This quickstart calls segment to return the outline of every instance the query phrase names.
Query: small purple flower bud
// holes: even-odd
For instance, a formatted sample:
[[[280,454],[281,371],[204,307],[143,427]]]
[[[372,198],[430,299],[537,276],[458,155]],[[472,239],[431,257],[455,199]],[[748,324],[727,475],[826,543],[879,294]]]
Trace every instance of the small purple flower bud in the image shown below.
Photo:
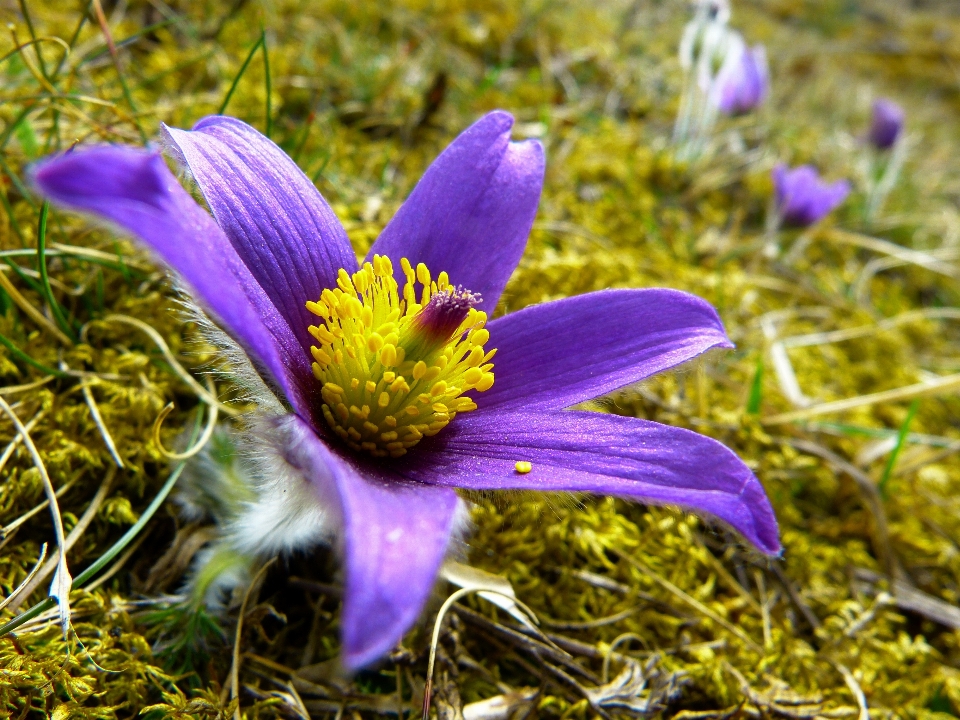
[[[751,48],[742,45],[730,53],[721,68],[715,82],[713,92],[713,102],[720,111],[727,115],[738,115],[747,113],[758,107],[765,99],[769,90],[769,74],[765,48],[759,44]]]
[[[871,143],[880,150],[888,150],[895,144],[903,129],[905,118],[904,110],[900,105],[886,98],[879,98],[873,103],[872,119],[868,137]]]
[[[829,184],[821,180],[815,168],[806,164],[791,170],[782,162],[773,169],[772,174],[775,190],[776,203],[781,219],[785,224],[801,227],[807,227],[822,219],[845,200],[851,189],[849,182],[844,180]]]

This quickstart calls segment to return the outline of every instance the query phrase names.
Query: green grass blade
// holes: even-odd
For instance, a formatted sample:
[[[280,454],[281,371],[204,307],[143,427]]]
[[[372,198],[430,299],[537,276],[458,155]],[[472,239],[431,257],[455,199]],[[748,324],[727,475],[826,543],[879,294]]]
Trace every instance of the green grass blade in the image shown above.
[[[887,499],[886,488],[898,456],[904,444],[907,437],[910,425],[915,415],[919,405],[919,399],[914,399],[910,406],[908,413],[898,433],[896,443],[889,457],[882,476],[878,484],[878,489],[882,498]]]
[[[60,328],[69,337],[74,341],[73,329],[68,321],[54,295],[49,280],[46,261],[46,239],[49,209],[49,202],[45,201],[42,206],[39,219],[37,235],[37,259],[42,287],[43,295],[50,307],[55,320]]]
[[[44,78],[49,80],[49,77],[44,59],[40,49],[40,44],[36,42],[37,38],[31,17],[28,11],[25,0],[19,0],[19,3],[23,17],[26,23],[31,39],[34,43],[33,45],[34,51],[38,60],[40,71]]]
[[[747,414],[754,415],[759,414],[762,398],[762,385],[764,370],[763,360],[762,356],[758,358],[754,375],[751,386],[746,410]]]
[[[68,43],[68,47],[72,50],[87,20],[90,8],[93,0],[87,0],[86,4],[75,29]],[[64,52],[57,64],[51,77],[52,82],[58,77],[69,54]]]
[[[234,79],[221,105],[217,111],[217,115],[223,115],[240,81],[253,58],[257,50],[263,42],[263,36],[261,36],[251,49]]]
[[[260,43],[263,54],[263,58],[265,77],[266,103],[265,111],[266,115],[265,135],[270,139],[272,132],[272,119],[271,96],[271,76],[269,62],[269,56],[264,28],[262,29]]]
[[[0,333],[0,344],[7,348],[14,357],[36,368],[49,375],[60,377],[70,377],[67,373],[46,366],[36,361],[7,338]]]

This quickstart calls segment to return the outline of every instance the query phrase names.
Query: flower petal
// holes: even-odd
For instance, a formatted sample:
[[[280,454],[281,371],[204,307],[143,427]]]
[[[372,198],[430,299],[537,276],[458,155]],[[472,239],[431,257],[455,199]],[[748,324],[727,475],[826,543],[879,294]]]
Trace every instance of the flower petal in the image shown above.
[[[707,302],[690,294],[668,289],[622,289],[601,291],[532,306],[488,322],[490,346],[498,348],[494,360],[496,381],[491,389],[475,397],[479,408],[514,408],[561,409],[638,381],[687,361],[712,348],[732,346],[714,309]]]
[[[761,483],[736,455],[719,442],[694,432],[639,419],[589,412],[563,411],[544,415],[524,412],[476,413],[458,416],[444,431],[422,442],[395,470],[411,480],[472,489],[531,489],[543,491],[580,491],[625,497],[656,504],[676,504],[691,510],[709,513],[732,526],[765,554],[780,552],[776,519]],[[530,461],[533,470],[523,475],[514,468],[517,461]]]
[[[307,301],[318,300],[323,289],[336,287],[337,272],[342,268],[353,274],[357,268],[356,258],[341,224],[313,184],[287,155],[270,140],[242,121],[224,116],[210,116],[197,123],[191,131],[165,127],[169,148],[190,170],[219,224],[253,275],[289,323],[306,350],[314,343],[306,328],[317,320],[304,306]]]
[[[406,256],[413,265],[423,261],[434,275],[446,270],[452,283],[483,295],[482,309],[491,314],[502,291],[522,255],[536,212],[543,183],[544,165],[543,149],[537,141],[511,143],[509,139],[513,118],[507,112],[497,111],[486,115],[467,129],[434,161],[370,250],[368,260],[375,254],[386,255],[394,261],[398,282],[404,283],[398,260]]]
[[[312,374],[308,358],[289,327],[212,218],[181,187],[158,153],[127,147],[101,146],[76,150],[38,164],[31,170],[33,183],[41,193],[58,204],[90,213],[118,224],[145,242],[197,292],[203,305],[225,325],[227,330],[266,368],[298,412],[308,413]]]
[[[344,664],[351,669],[357,669],[380,658],[392,649],[417,619],[434,583],[450,537],[461,502],[453,490],[407,481],[392,474],[361,470],[358,466],[335,453],[301,419],[291,417],[293,441],[287,451],[287,459],[313,481],[322,497],[338,504],[342,513],[346,587],[341,621]]]

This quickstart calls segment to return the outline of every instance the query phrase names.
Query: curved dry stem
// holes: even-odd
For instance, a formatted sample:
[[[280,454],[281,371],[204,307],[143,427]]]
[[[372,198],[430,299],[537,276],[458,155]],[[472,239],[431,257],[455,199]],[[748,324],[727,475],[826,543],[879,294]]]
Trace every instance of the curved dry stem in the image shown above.
[[[535,613],[526,605],[514,597],[493,589],[481,587],[470,587],[459,589],[449,596],[438,612],[432,636],[424,692],[422,715],[423,720],[427,720],[428,716],[432,693],[433,673],[436,658],[436,654],[442,622],[446,614],[456,601],[463,597],[472,593],[488,593],[503,596],[514,602],[538,625],[539,621]]]
[[[229,416],[236,416],[241,413],[236,409],[221,403],[213,393],[203,388],[197,381],[178,361],[163,338],[156,329],[144,322],[129,316],[117,314],[111,314],[97,321],[91,321],[81,331],[81,337],[85,337],[86,328],[93,324],[115,322],[126,324],[135,327],[148,335],[162,353],[165,359],[172,367],[176,375],[196,393],[202,401]]]
[[[211,438],[216,426],[218,415],[218,405],[210,405],[208,421],[203,433],[194,446],[181,453],[171,452],[164,447],[160,436],[160,429],[164,420],[174,407],[172,401],[162,409],[153,426],[153,440],[160,452],[170,460],[186,460],[198,454]],[[213,382],[208,377],[208,384],[213,392]]]
[[[602,682],[605,686],[609,681],[609,668],[611,659],[617,646],[629,640],[636,640],[646,647],[647,644],[643,637],[636,633],[630,632],[626,632],[614,639],[604,654],[602,669]]]
[[[72,580],[67,566],[64,530],[56,493],[42,459],[27,430],[9,404],[0,395],[0,407],[12,421],[29,452],[40,475],[48,499],[58,547],[58,557],[56,563],[56,572],[49,594],[56,599],[63,633],[66,639],[70,616],[69,596]]]

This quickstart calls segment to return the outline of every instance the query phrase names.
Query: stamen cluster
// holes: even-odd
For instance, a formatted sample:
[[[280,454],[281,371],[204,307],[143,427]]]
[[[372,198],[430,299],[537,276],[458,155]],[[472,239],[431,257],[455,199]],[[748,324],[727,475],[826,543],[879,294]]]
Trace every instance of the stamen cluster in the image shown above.
[[[320,345],[312,347],[314,376],[321,382],[322,412],[327,424],[350,448],[380,457],[399,457],[425,437],[441,431],[458,413],[477,409],[474,401],[462,394],[471,390],[482,392],[493,386],[492,360],[495,350],[484,352],[490,333],[483,327],[488,316],[474,307],[480,298],[462,288],[451,286],[446,272],[441,272],[435,282],[423,262],[414,269],[405,257],[400,262],[406,279],[401,298],[390,258],[377,255],[352,276],[341,268],[336,289],[325,289],[318,302],[307,302],[307,308],[324,321],[308,330]]]

